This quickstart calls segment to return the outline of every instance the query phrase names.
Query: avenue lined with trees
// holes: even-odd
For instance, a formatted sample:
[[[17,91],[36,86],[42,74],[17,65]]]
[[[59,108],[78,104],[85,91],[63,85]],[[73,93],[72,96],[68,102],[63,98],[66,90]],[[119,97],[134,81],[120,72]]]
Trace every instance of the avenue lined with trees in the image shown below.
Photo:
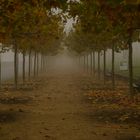
[[[0,0],[0,139],[5,140],[72,140],[139,140],[140,136],[140,79],[134,72],[134,50],[133,43],[140,44],[140,0]],[[14,76],[3,81],[3,74],[7,74],[12,72]],[[116,54],[125,51],[125,61],[120,61],[123,63],[117,63],[123,58]],[[9,53],[12,53],[12,60],[5,65],[4,64],[3,58],[10,58]],[[123,75],[117,73],[116,65],[123,68]],[[136,49],[138,56],[139,54],[140,48]],[[11,61],[13,69],[9,69]],[[140,66],[137,70],[140,75]]]
[[[106,1],[102,0],[97,1],[95,0],[87,1],[83,0],[79,1],[61,1],[51,0],[53,1],[46,0],[42,1],[34,0],[30,1],[2,0],[0,9],[1,13],[0,18],[0,41],[2,44],[1,53],[5,52],[8,49],[12,49],[15,53],[14,57],[15,77],[15,87],[17,87],[18,77],[18,52],[21,52],[23,55],[23,81],[25,81],[25,56],[27,53],[29,57],[28,61],[29,65],[28,75],[30,80],[31,62],[31,54],[34,54],[34,77],[38,72],[39,62],[41,61],[41,68],[45,67],[45,56],[48,54],[56,54],[62,41],[66,38],[69,46],[70,50],[75,50],[80,56],[85,55],[91,53],[91,58],[93,52],[93,63],[94,61],[94,53],[98,51],[98,75],[100,78],[100,55],[101,51],[104,51],[104,81],[105,83],[106,67],[106,51],[108,48],[112,48],[112,83],[113,89],[115,84],[114,74],[114,65],[115,59],[114,52],[125,49],[129,49],[129,75],[130,93],[133,94],[133,76],[132,43],[135,41],[139,41],[140,13],[139,1],[132,2],[128,0],[124,0],[114,1],[110,0]],[[76,22],[73,30],[69,33],[68,37],[64,37],[64,26],[63,22],[66,22],[67,17],[72,17]],[[38,59],[41,54],[41,60]]]
[[[3,53],[11,49],[14,51],[14,62],[15,88],[17,88],[18,80],[18,52],[22,53],[23,57],[23,82],[25,82],[25,66],[26,62],[25,57],[27,54],[29,57],[28,62],[29,66],[28,75],[28,79],[30,79],[32,62],[31,60],[31,56],[34,56],[34,75],[35,77],[38,73],[39,67],[39,61],[41,64],[41,70],[45,69],[46,58],[46,55],[50,55],[57,54],[60,45],[63,37],[63,25],[62,20],[61,13],[57,13],[55,12],[55,8],[64,7],[64,2],[56,1],[42,1],[34,0],[28,1],[20,0],[2,0],[0,3],[0,42],[2,43],[1,48],[1,53]],[[41,60],[38,59],[40,58]]]
[[[79,55],[84,57],[83,63],[85,63],[85,57],[91,54],[91,58],[93,52],[93,68],[95,68],[94,62],[95,58],[95,52],[98,52],[98,77],[100,78],[101,71],[100,68],[100,54],[102,50],[104,53],[104,81],[105,83],[106,71],[106,50],[110,48],[111,50],[112,48],[112,73],[111,71],[112,79],[112,86],[114,90],[115,82],[115,77],[114,79],[115,71],[115,58],[114,53],[115,51],[124,50],[129,50],[128,63],[129,61],[129,83],[130,93],[132,96],[134,91],[133,88],[133,55],[132,57],[133,52],[132,43],[140,40],[140,8],[139,1],[134,1],[134,2],[127,0],[118,0],[120,1],[109,0],[107,1],[103,0],[95,1],[97,0],[90,1],[82,0],[79,2],[71,2],[71,13],[73,17],[77,20],[74,31],[72,31],[68,37],[67,42],[67,43],[70,47],[70,50],[72,50],[76,51]],[[95,69],[92,70],[95,71]],[[92,64],[92,59],[91,62]]]

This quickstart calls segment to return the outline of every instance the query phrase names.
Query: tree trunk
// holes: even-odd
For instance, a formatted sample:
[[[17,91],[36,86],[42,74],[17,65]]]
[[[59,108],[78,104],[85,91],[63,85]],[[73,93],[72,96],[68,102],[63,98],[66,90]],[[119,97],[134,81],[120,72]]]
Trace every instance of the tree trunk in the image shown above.
[[[2,77],[1,72],[1,62],[2,64],[1,59],[1,52],[0,55],[0,90],[1,88],[2,78],[1,75]]]
[[[29,61],[28,59],[29,63],[28,69],[29,67],[28,75],[29,81],[31,77],[31,50],[30,48],[29,55]]]
[[[128,44],[129,46],[129,87],[130,93],[132,96],[134,92],[133,87],[133,55],[132,42],[132,34],[130,33]]]
[[[14,60],[14,81],[15,87],[17,90],[18,82],[18,48],[16,43],[15,42],[15,47]]]
[[[112,87],[114,91],[115,88],[115,52],[114,43],[112,46]]]
[[[37,77],[39,73],[39,54],[37,52]]]
[[[37,54],[35,50],[34,61],[34,77],[36,77],[36,64]]]
[[[106,84],[106,51],[104,47],[104,61],[103,59],[104,63],[104,84]]]
[[[89,59],[88,61],[88,54],[87,57],[87,74],[88,72],[88,66],[89,62],[88,64]]]
[[[45,67],[44,64],[45,66],[44,59],[44,54],[42,54],[42,71],[44,72]]]
[[[45,54],[45,72],[47,72],[47,56]]]
[[[91,61],[91,65],[90,63],[91,67],[90,65],[91,69],[91,76],[93,73],[93,59],[92,55],[93,57],[92,53],[92,51],[90,55]]]
[[[84,54],[84,71],[86,71],[86,56]]]
[[[98,51],[98,77],[100,80],[100,51]]]
[[[95,67],[95,51],[93,51],[93,72],[95,77],[95,70],[96,72]]]
[[[46,70],[46,59],[44,53],[43,55],[43,72],[47,71]]]
[[[26,54],[24,50],[23,52],[23,83],[25,83],[25,54]]]
[[[43,55],[41,53],[41,72],[43,72]]]

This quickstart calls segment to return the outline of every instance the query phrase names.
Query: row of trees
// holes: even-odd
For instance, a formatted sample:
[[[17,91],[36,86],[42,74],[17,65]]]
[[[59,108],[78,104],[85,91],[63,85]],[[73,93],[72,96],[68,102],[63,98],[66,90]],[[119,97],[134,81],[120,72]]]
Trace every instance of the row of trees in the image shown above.
[[[139,40],[140,18],[140,5],[139,1],[132,2],[128,0],[93,0],[89,1],[83,0],[79,0],[81,1],[72,1],[71,4],[70,14],[74,17],[77,22],[74,29],[67,38],[67,43],[69,47],[69,49],[77,52],[80,56],[84,56],[89,54],[93,55],[92,59],[93,63],[95,60],[94,55],[95,57],[95,52],[98,52],[98,74],[100,78],[100,54],[102,50],[104,53],[104,81],[105,83],[106,71],[106,51],[108,48],[112,49],[112,80],[113,90],[115,86],[115,80],[114,76],[115,72],[114,61],[115,63],[115,57],[114,52],[119,50],[122,49],[128,49],[129,51],[129,58],[128,56],[129,64],[129,82],[130,92],[132,96],[133,94],[133,71],[132,48],[132,42],[138,40]]]
[[[27,55],[29,56],[28,63],[29,65],[28,76],[30,80],[31,70],[31,55],[34,55],[34,75],[36,76],[38,72],[39,61],[41,64],[42,69],[45,68],[46,55],[52,55],[57,53],[59,49],[59,47],[63,37],[63,31],[62,14],[62,10],[66,10],[66,0],[60,1],[62,0],[41,0],[43,1],[37,0],[1,0],[0,5],[0,43],[2,43],[1,47],[1,51],[0,53],[3,53],[11,48],[14,52],[14,71],[15,79],[14,77],[15,88],[17,88],[18,82],[18,65],[19,61],[18,58],[19,52],[22,53],[23,57],[23,82],[25,82],[25,66],[26,64],[25,59],[26,61],[25,56]],[[38,59],[40,58],[41,60]]]

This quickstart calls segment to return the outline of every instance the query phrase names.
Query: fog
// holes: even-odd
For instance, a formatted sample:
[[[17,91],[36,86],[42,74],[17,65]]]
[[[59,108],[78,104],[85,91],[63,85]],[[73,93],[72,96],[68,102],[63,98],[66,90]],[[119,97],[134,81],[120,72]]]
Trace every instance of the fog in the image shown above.
[[[61,70],[70,71],[70,69],[77,69],[77,62],[78,64],[76,57],[68,52],[67,48],[63,48],[65,49],[57,55],[55,56],[47,56],[47,70],[51,70],[50,71],[53,69],[56,71]],[[14,53],[11,51],[8,52],[1,55],[2,65],[2,78],[3,82],[5,80],[12,79],[14,76]],[[133,60],[134,76],[135,78],[140,77],[140,62],[139,64],[140,56],[139,54],[140,50],[140,43],[136,42],[134,43],[133,44]],[[120,68],[120,62],[123,61],[128,61],[128,50],[123,50],[125,51],[116,52],[115,55],[115,73],[127,76],[128,75],[128,71],[121,71]],[[109,49],[108,48],[106,58],[107,56],[107,70],[108,72],[111,71],[111,50]],[[23,74],[22,73],[22,54],[19,54],[19,75]],[[28,70],[28,54],[26,57],[26,73]],[[101,52],[101,67],[103,71],[103,56]],[[97,53],[95,57],[96,59],[96,70],[97,68]],[[90,66],[90,55],[89,57],[89,61],[88,65]],[[33,71],[33,67],[32,65],[32,69]],[[33,57],[32,60],[33,62]]]
[[[72,69],[76,69],[78,68],[77,63],[78,63],[76,57],[73,57],[73,55],[71,55],[66,51],[62,52],[62,53],[55,56],[49,56],[48,58],[47,65],[49,70],[53,70],[57,71],[59,70],[64,71],[68,71],[68,72],[72,70]]]

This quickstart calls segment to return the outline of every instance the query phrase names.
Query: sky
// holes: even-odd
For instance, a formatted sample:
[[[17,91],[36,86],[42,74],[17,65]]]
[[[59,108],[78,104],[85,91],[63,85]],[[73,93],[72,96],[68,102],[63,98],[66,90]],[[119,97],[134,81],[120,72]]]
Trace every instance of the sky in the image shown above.
[[[64,31],[68,34],[71,30],[73,28],[73,24],[74,22],[73,18],[69,18],[71,19],[67,19],[67,23],[66,23]]]

